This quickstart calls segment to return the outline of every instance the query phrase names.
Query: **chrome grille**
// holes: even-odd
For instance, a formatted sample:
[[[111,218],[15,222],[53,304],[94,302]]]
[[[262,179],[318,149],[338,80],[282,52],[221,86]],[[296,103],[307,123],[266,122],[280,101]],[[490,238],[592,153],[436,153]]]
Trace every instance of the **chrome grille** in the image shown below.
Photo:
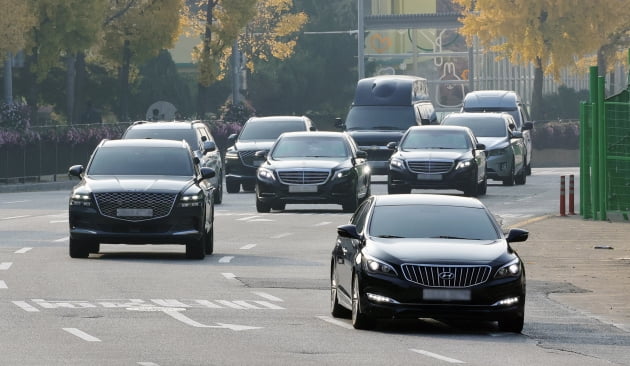
[[[259,150],[253,150],[243,151],[239,150],[239,156],[243,164],[243,165],[251,167],[256,167],[258,166],[254,164],[254,157],[255,153]]]
[[[451,170],[453,164],[453,160],[411,160],[406,162],[410,170],[415,173],[436,174],[446,173]]]
[[[451,266],[429,265],[405,264],[401,268],[405,279],[411,282],[430,287],[459,288],[469,287],[484,283],[488,280],[491,270],[491,266]]]
[[[177,195],[170,193],[125,192],[110,192],[106,193],[95,193],[96,203],[102,215],[109,217],[130,221],[140,221],[153,219],[168,216],[172,209]],[[117,211],[119,208],[124,209],[152,209],[152,217],[140,216],[118,216]]]
[[[330,170],[324,169],[293,169],[289,170],[279,170],[277,171],[279,179],[283,184],[292,185],[319,185],[323,184],[327,181],[330,174]]]

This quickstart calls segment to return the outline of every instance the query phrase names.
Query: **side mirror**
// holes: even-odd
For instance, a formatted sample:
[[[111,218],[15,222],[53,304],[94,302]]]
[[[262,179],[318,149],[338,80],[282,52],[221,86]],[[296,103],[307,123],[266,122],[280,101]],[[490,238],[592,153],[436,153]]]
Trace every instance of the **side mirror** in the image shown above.
[[[507,241],[510,242],[522,242],[527,240],[528,238],[528,232],[529,231],[521,229],[515,228],[514,229],[510,229],[507,235]]]
[[[231,145],[233,145],[235,142],[238,136],[237,134],[232,134],[228,136],[228,143]]]
[[[265,150],[255,151],[254,158],[257,160],[265,160],[267,157],[268,153],[269,152]]]
[[[309,129],[309,131],[317,131],[317,128],[315,126],[311,126]]]
[[[84,171],[84,167],[81,165],[74,165],[69,168],[68,173],[69,176],[79,177],[80,178]]]
[[[358,233],[355,225],[351,224],[345,224],[347,225],[342,225],[337,227],[337,232],[338,236],[346,238],[355,239],[361,240],[363,238]]]
[[[194,158],[193,156],[193,162],[195,165],[199,165],[200,164],[200,160],[199,157],[195,156]]]
[[[203,167],[200,169],[201,175],[201,179],[199,180],[209,179],[215,177],[216,173],[214,169],[207,167]]]
[[[523,135],[521,131],[511,131],[511,137],[514,138],[523,138]]]
[[[531,122],[528,122],[524,123],[524,124],[522,128],[523,131],[528,130],[532,130],[533,128],[533,123]]]
[[[207,140],[203,142],[203,154],[214,151],[216,150],[216,143],[213,141],[207,141]],[[204,137],[205,139],[205,136]]]
[[[393,150],[395,150],[398,146],[398,142],[393,141],[395,142],[390,142],[386,145],[388,149]]]
[[[368,158],[368,153],[366,151],[362,150],[357,150],[356,152],[356,156],[357,158],[366,159]]]
[[[343,120],[339,117],[335,118],[335,124],[334,122],[335,127],[343,129],[344,128],[344,124]]]
[[[485,144],[477,143],[476,148],[478,150],[485,150],[486,148]]]

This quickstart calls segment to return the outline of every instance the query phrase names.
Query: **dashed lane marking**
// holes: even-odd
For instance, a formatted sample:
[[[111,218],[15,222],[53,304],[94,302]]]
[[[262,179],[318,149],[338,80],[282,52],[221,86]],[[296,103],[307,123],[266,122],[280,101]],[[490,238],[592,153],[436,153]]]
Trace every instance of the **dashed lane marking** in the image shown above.
[[[24,310],[28,312],[39,312],[39,310],[35,307],[31,305],[24,301],[13,301],[13,303]]]
[[[352,325],[342,321],[326,316],[318,316],[317,318],[324,321],[337,326],[347,329],[355,329]]]
[[[14,252],[16,254],[23,254],[33,249],[31,248],[33,247],[24,247],[26,248],[22,248]]]
[[[235,256],[225,256],[221,258],[220,258],[218,262],[221,263],[230,263],[231,261],[234,257]]]
[[[5,282],[6,281],[0,280],[0,289],[8,289],[8,287]]]
[[[20,215],[18,216],[12,216],[8,217],[0,218],[0,220],[8,220],[24,218],[31,217],[31,215]]]
[[[313,225],[316,227],[325,226],[331,224],[331,222],[326,221]]]
[[[254,292],[252,293],[268,300],[273,301],[279,302],[283,302],[283,300],[282,299],[267,293],[261,292]]]
[[[65,242],[69,240],[69,237],[65,236],[67,237],[60,238],[53,241],[54,242]]]
[[[82,339],[89,342],[101,342],[101,340],[82,331],[76,328],[61,328],[65,331]]]
[[[30,304],[27,300],[21,301],[12,301],[15,305],[28,312],[38,312],[42,309],[52,310],[57,309],[92,309],[97,308],[120,309],[142,311],[151,311],[174,310],[183,311],[189,309],[225,309],[248,310],[285,310],[285,308],[277,304],[270,302],[282,302],[282,299],[277,298],[270,295],[262,296],[262,294],[256,294],[270,301],[249,299],[247,300],[202,300],[184,299],[180,300],[172,299],[152,299],[148,300],[134,299],[100,300],[91,302],[82,300],[58,300],[30,299]]]
[[[7,270],[12,266],[12,262],[4,262],[0,263],[0,270]]]
[[[273,239],[278,239],[292,235],[294,234],[292,233],[282,233],[280,234],[275,235],[269,238]]]
[[[243,246],[239,249],[244,250],[248,250],[253,248],[257,246],[257,244],[248,244]]]
[[[50,224],[63,223],[67,223],[70,221],[67,219],[63,220],[53,220],[49,221]]]
[[[462,361],[444,356],[434,353],[423,350],[415,349],[410,349],[410,351],[423,355],[437,359],[443,361],[450,363],[464,363],[466,362]]]
[[[232,273],[222,273],[223,276],[227,279],[235,279],[236,277],[236,275]]]

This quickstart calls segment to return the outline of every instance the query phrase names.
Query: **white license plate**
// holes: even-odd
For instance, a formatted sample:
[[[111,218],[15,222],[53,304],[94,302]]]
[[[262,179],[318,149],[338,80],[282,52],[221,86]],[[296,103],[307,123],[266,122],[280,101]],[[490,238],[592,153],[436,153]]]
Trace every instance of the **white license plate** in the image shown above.
[[[121,208],[117,209],[117,216],[124,217],[152,217],[153,215],[153,210],[151,209],[134,209],[124,208]]]
[[[313,185],[290,185],[289,188],[289,192],[292,193],[312,193],[317,192],[317,186]]]
[[[430,174],[420,173],[418,174],[417,175],[417,179],[420,180],[438,181],[442,180],[442,175],[440,174]]]
[[[423,299],[426,300],[454,301],[471,301],[471,291],[466,289],[423,289]]]

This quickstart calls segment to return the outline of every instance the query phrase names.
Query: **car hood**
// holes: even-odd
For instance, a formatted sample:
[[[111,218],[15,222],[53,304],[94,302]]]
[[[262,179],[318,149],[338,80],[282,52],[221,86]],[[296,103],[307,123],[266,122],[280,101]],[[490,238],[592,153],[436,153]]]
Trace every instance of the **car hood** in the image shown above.
[[[193,184],[193,177],[183,177],[171,176],[167,177],[161,176],[157,177],[153,176],[89,176],[84,179],[83,185],[89,187],[91,191],[95,193],[104,192],[146,192],[150,191],[155,192],[161,192],[178,193],[184,190]]]
[[[242,151],[250,151],[269,150],[275,141],[276,140],[249,140],[247,141],[239,141],[235,143],[236,149]]]
[[[483,144],[486,146],[486,150],[492,150],[492,149],[500,147],[501,145],[505,145],[509,143],[509,140],[505,137],[478,137],[477,139],[479,143]]]
[[[297,159],[275,160],[271,162],[266,162],[262,167],[272,167],[275,169],[302,169],[307,168],[316,169],[334,169],[343,165],[348,161],[345,159],[322,159],[320,158],[314,159],[303,158],[298,160]]]
[[[405,131],[379,130],[354,130],[346,132],[355,140],[357,145],[362,146],[384,146],[391,142],[399,142],[402,136]]]
[[[421,150],[416,150],[400,151],[394,154],[393,158],[395,157],[406,160],[410,159],[433,160],[433,159],[448,160],[456,160],[461,158],[469,152],[467,150],[445,149],[425,149]]]
[[[374,244],[369,253],[383,260],[401,263],[447,264],[487,264],[497,260],[508,252],[507,242],[503,239],[491,240],[476,240],[472,244],[470,240],[448,239],[422,239],[414,238],[386,239],[374,238]]]

